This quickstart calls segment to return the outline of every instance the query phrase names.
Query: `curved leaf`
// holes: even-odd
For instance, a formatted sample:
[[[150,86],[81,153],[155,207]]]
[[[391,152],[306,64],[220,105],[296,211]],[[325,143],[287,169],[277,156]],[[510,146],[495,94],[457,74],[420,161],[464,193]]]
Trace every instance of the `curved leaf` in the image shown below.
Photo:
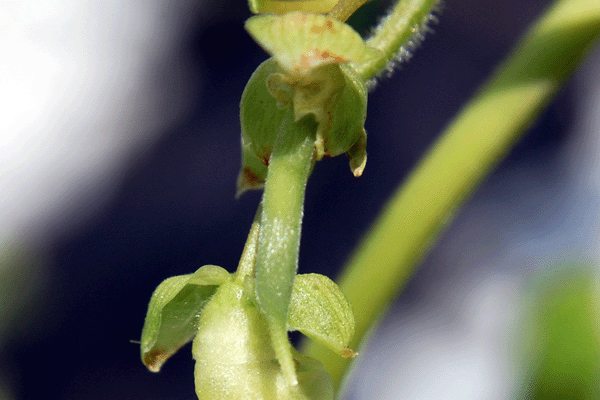
[[[141,339],[141,357],[144,364],[151,372],[158,372],[166,360],[182,346],[191,340],[197,331],[198,318],[203,308],[215,292],[218,286],[231,279],[229,273],[223,268],[212,265],[205,265],[192,274],[172,277],[167,279],[160,284],[154,292],[150,300]]]
[[[350,304],[339,288],[331,279],[319,274],[304,274],[296,276],[293,289],[288,318],[288,331],[297,330],[314,340],[324,345],[345,358],[351,358],[357,355],[347,347],[354,333],[354,315]]]

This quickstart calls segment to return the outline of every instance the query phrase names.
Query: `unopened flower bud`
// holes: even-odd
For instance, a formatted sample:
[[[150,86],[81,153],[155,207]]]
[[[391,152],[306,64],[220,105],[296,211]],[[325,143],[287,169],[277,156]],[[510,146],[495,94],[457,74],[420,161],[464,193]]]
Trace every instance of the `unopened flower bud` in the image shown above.
[[[204,309],[200,318],[197,335],[194,340],[192,352],[196,361],[195,372],[196,392],[199,400],[233,400],[237,399],[254,400],[324,400],[333,398],[333,388],[331,379],[318,362],[302,356],[294,351],[298,382],[298,386],[290,386],[283,374],[272,347],[267,324],[263,316],[246,294],[242,285],[237,281],[223,284]]]
[[[317,125],[315,147],[317,160],[327,156],[332,157],[345,153],[349,156],[352,170],[356,177],[361,175],[366,163],[366,135],[364,123],[366,117],[367,97],[365,83],[354,71],[349,63],[354,61],[363,63],[378,57],[378,52],[368,46],[352,28],[341,22],[326,16],[302,12],[292,12],[280,16],[272,15],[261,15],[250,18],[246,24],[246,28],[258,43],[274,57],[260,65],[250,79],[242,96],[241,113],[243,164],[238,183],[238,193],[254,188],[260,188],[266,176],[266,169],[256,163],[268,166],[270,155],[287,108],[292,107],[296,122],[311,114]]]

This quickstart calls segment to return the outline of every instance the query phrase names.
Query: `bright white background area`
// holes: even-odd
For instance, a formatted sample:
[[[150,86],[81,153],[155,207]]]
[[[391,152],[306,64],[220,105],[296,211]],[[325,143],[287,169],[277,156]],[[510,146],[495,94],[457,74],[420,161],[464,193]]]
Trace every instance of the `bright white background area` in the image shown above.
[[[173,105],[167,113],[159,97],[165,84],[158,74],[160,65],[171,52],[178,36],[183,2],[146,1],[40,0],[34,1],[0,1],[0,196],[0,240],[9,241],[14,238],[37,239],[67,220],[74,227],[95,213],[110,197],[119,180],[119,173],[125,164],[151,146],[157,135],[180,111],[182,98],[176,98]],[[175,80],[182,72],[175,63],[169,72]]]

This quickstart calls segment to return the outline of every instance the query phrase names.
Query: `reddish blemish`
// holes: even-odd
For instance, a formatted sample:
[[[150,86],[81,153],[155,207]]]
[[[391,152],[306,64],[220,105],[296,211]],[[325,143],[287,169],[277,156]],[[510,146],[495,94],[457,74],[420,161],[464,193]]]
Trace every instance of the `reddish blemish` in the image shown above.
[[[334,59],[336,62],[341,63],[347,62],[348,61],[344,58],[340,56],[338,56],[328,52],[329,51],[324,51],[321,53],[321,57],[324,59]]]
[[[258,155],[258,157],[262,163],[266,166],[270,165],[269,164],[270,157],[270,153],[266,155]]]
[[[312,63],[311,62],[311,58],[305,53],[306,54],[302,54],[300,59],[299,68],[302,70],[306,70],[310,69]]]
[[[343,348],[340,355],[345,358],[353,358],[357,356],[357,353],[356,353],[352,350],[348,348]]]
[[[159,372],[160,368],[164,362],[173,352],[168,353],[165,350],[155,349],[150,352],[145,354],[143,362],[151,372]]]
[[[297,67],[300,71],[307,71],[311,69],[315,64],[319,64],[328,61],[333,61],[339,63],[344,63],[348,61],[348,60],[341,56],[336,55],[326,50],[315,49],[311,49],[304,52],[300,57],[299,63]]]
[[[264,183],[265,182],[261,179],[252,171],[247,167],[246,166],[243,170],[243,182],[242,186],[247,187],[255,187],[260,185]]]
[[[334,29],[334,25],[332,21],[328,20],[327,20],[325,24],[325,25],[318,26],[316,25],[311,27],[311,32],[316,34],[320,34],[326,31],[332,31],[330,32],[334,33],[338,32]]]

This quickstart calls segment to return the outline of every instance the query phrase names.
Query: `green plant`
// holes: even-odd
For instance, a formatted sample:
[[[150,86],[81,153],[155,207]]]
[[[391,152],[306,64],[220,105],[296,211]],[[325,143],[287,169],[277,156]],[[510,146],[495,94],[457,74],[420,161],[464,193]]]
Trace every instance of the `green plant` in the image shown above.
[[[238,181],[238,195],[247,189],[265,189],[237,271],[231,275],[217,266],[204,266],[193,274],[169,278],[158,287],[151,300],[142,336],[142,360],[152,371],[158,371],[164,361],[182,345],[194,338],[196,390],[199,398],[329,399],[338,391],[350,359],[371,326],[409,276],[460,205],[508,150],[560,87],[600,33],[600,6],[596,0],[561,0],[536,23],[505,62],[455,120],[396,193],[353,257],[336,284],[322,275],[296,275],[305,186],[316,161],[326,156],[348,155],[353,175],[360,176],[366,164],[366,134],[363,127],[366,111],[368,83],[391,63],[399,52],[429,21],[437,3],[432,0],[400,0],[368,40],[364,41],[343,21],[364,3],[360,1],[321,2],[288,2],[268,0],[250,2],[254,12],[275,11],[281,15],[265,14],[253,17],[245,24],[248,31],[273,58],[262,63],[250,79],[242,97],[241,110],[242,139],[242,169]],[[290,344],[286,333],[294,329],[315,340],[303,346],[302,356]],[[329,12],[327,16],[312,13]]]

